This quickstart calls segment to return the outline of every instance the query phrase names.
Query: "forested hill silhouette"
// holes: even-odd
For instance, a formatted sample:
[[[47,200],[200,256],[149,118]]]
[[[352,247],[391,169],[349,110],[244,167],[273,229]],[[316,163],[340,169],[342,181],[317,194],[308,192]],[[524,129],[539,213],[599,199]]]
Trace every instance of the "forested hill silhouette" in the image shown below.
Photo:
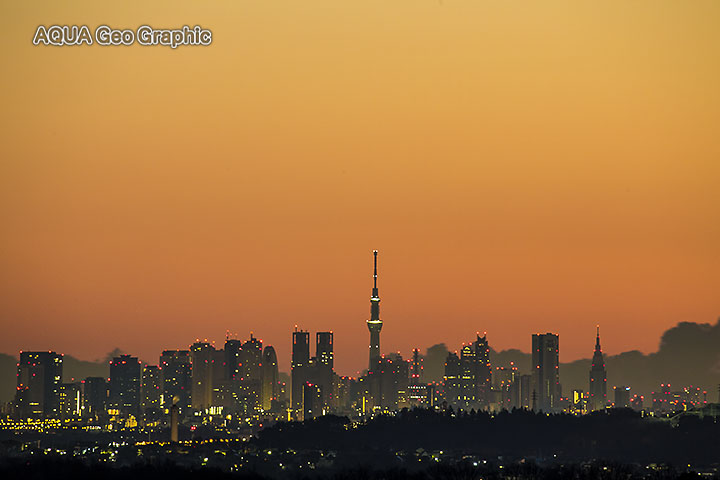
[[[328,416],[305,422],[280,423],[261,431],[256,442],[260,448],[330,451],[351,458],[361,454],[378,462],[399,452],[442,451],[455,455],[472,455],[482,459],[555,458],[570,461],[600,460],[646,464],[654,462],[684,465],[709,465],[717,462],[717,440],[720,436],[720,424],[711,417],[700,418],[692,416],[682,417],[675,427],[669,422],[647,417],[642,419],[640,414],[629,409],[623,409],[583,416],[574,416],[565,414],[549,415],[522,410],[506,411],[493,415],[483,412],[460,412],[415,409],[404,410],[393,416],[380,416],[364,424],[352,424],[344,417]]]
[[[632,386],[632,392],[647,395],[658,390],[660,383],[670,383],[673,387],[698,386],[708,391],[708,400],[713,402],[718,401],[718,386],[720,382],[720,317],[714,325],[707,323],[682,322],[664,332],[661,338],[658,351],[650,354],[644,354],[639,351],[630,351],[615,355],[605,355],[608,383],[609,398],[612,402],[612,386]],[[560,376],[564,395],[574,389],[588,390],[588,375],[591,365],[591,359],[582,359],[567,363],[561,363]],[[498,351],[491,350],[491,362],[493,366],[507,366],[513,361],[522,373],[529,373],[531,369],[531,355],[516,349]],[[425,373],[432,380],[442,380],[436,377],[442,370],[447,353],[447,349],[443,343],[429,348],[425,356]]]

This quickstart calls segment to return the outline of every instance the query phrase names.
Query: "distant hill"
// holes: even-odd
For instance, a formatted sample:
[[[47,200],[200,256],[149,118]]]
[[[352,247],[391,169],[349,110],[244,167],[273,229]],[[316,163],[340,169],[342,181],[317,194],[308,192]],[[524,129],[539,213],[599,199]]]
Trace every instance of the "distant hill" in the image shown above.
[[[638,393],[647,397],[663,383],[670,383],[673,387],[698,386],[708,391],[708,401],[717,402],[720,385],[720,318],[714,325],[689,322],[683,322],[664,332],[657,352],[646,355],[638,351],[630,351],[611,356],[606,354],[605,359],[608,381],[608,392],[609,400],[613,401],[612,386],[631,386],[631,393]],[[575,389],[588,390],[591,359],[582,359],[560,365],[560,379],[564,395]],[[491,362],[493,367],[507,366],[513,361],[521,373],[531,373],[531,355],[516,349],[499,351],[491,350]],[[424,371],[429,381],[441,380],[448,349],[443,343],[429,348],[424,359]]]

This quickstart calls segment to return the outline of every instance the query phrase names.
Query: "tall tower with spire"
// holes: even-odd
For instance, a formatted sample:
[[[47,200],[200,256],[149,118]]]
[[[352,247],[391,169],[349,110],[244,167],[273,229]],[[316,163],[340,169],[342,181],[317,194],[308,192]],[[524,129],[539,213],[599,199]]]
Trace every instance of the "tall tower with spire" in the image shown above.
[[[366,321],[370,333],[369,360],[369,370],[372,370],[380,358],[380,334],[383,324],[379,312],[379,303],[380,301],[377,284],[377,262],[378,250],[373,250],[374,260],[373,286],[371,298],[371,310],[370,319]]]
[[[598,325],[597,330],[596,343],[592,362],[592,366],[589,375],[589,400],[588,405],[590,411],[604,410],[607,405],[607,379],[604,360],[600,344],[599,327]]]

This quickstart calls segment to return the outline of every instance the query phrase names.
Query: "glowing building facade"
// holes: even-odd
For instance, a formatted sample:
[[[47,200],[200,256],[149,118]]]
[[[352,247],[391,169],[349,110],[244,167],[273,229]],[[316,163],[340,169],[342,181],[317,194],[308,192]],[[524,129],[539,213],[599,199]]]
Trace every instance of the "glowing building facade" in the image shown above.
[[[62,379],[62,373],[63,359],[61,355],[51,351],[35,352],[24,351],[20,353],[20,360],[17,366],[17,387],[15,401],[16,410],[20,418],[58,418],[61,412],[60,391],[60,386]]]
[[[141,364],[137,357],[129,355],[122,355],[113,358],[110,364],[109,399],[109,408],[117,411],[122,415],[130,414],[136,416],[138,415],[140,406],[141,368]]]
[[[163,379],[163,407],[168,410],[173,404],[177,404],[180,409],[181,414],[191,407],[192,367],[190,352],[189,350],[166,350],[162,352],[160,359],[160,367],[162,371]]]

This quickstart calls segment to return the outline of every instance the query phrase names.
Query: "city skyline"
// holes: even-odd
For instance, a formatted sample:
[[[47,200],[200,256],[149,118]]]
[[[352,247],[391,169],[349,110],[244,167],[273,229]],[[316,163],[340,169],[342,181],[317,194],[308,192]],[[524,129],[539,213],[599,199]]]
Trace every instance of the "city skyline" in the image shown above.
[[[372,366],[375,360],[380,357],[384,358],[386,354],[403,353],[408,354],[418,348],[428,348],[432,346],[441,344],[450,345],[454,344],[446,341],[440,341],[424,345],[414,345],[407,350],[383,351],[380,342],[380,331],[383,325],[380,315],[379,305],[380,301],[378,283],[378,250],[372,250],[373,258],[372,285],[372,290],[370,298],[371,310],[370,314],[366,321],[367,327],[370,331],[370,366]],[[292,362],[289,347],[286,352],[283,346],[283,342],[274,343],[270,342],[269,344],[277,347],[283,354],[281,358],[285,358],[285,353],[287,353],[287,362],[280,362],[281,365],[287,364],[285,369],[281,366],[279,371],[290,372]],[[588,356],[586,352],[581,354],[577,357],[569,359],[563,359],[565,362],[592,357],[594,361],[599,351],[599,331],[600,325],[596,324],[597,334],[595,349],[595,357]],[[518,350],[522,352],[532,354],[535,348],[533,339],[530,349],[525,350],[522,345],[512,344],[504,348],[493,348],[497,351],[512,350]],[[233,338],[239,340],[244,337],[242,333],[226,329],[224,340],[227,341]],[[213,346],[220,344],[219,340],[206,337],[195,337],[194,343],[203,342]],[[366,360],[366,366],[353,371],[339,371],[344,375],[356,376],[368,368]],[[146,359],[153,358],[152,354],[148,356],[134,352],[129,353],[139,356],[143,363],[150,365],[155,362]],[[57,351],[61,350],[48,345],[48,348],[24,348],[25,351]],[[192,342],[185,346],[184,344],[173,347],[167,346],[162,349],[171,348],[182,349],[192,347]],[[130,352],[117,346],[108,351],[108,355],[115,351],[126,353]],[[253,340],[255,331],[251,328],[247,333]],[[533,338],[543,329],[541,328],[532,331]],[[331,335],[338,327],[333,328],[325,328]],[[32,339],[24,342],[25,346],[33,344]],[[101,359],[82,359],[88,361],[97,361]],[[297,333],[299,325],[295,324],[294,328]],[[464,346],[466,344],[464,338],[460,343]],[[625,351],[632,351],[637,350],[636,348],[631,348]],[[354,352],[351,356],[356,357],[358,352]],[[456,354],[460,353],[460,349],[454,350]],[[300,325],[302,332],[305,325]],[[373,339],[373,335],[377,335],[377,339]],[[487,330],[483,330],[485,335],[487,334]],[[477,330],[478,336],[481,330]],[[577,330],[577,323],[574,328]],[[452,352],[452,348],[447,349]],[[22,349],[18,351],[22,354]],[[9,354],[13,355],[13,353],[7,352]],[[599,357],[602,358],[602,352]],[[258,340],[262,343],[262,339]],[[619,351],[616,353],[623,353]]]
[[[87,361],[101,361],[109,355],[114,355],[113,351],[125,354],[135,355],[140,358],[141,362],[147,365],[151,365],[155,362],[153,358],[158,356],[157,352],[154,352],[149,355],[121,348],[118,346],[108,350],[104,356],[96,359],[78,357],[74,352],[67,352],[55,347],[51,345],[46,345],[45,348],[38,348],[34,345],[32,340],[28,340],[21,342],[25,347],[15,352],[3,352],[13,356],[24,351],[56,351],[64,354],[66,353],[80,360]],[[215,347],[223,342],[231,339],[235,339],[239,341],[248,336],[252,339],[257,329],[250,328],[245,334],[226,328],[223,340],[206,337],[197,337],[186,344],[182,343],[174,346],[169,345],[163,346],[161,350],[172,349],[180,350],[189,348],[195,343],[200,342],[204,342]],[[379,318],[379,306],[380,300],[378,292],[378,268],[377,264],[378,250],[373,250],[374,262],[374,269],[372,275],[372,293],[370,297],[371,305],[371,313],[366,322],[368,328],[374,323],[379,322],[381,329],[383,322]],[[466,334],[459,342],[440,341],[432,342],[426,345],[414,344],[405,337],[406,343],[409,341],[412,346],[405,350],[383,350],[381,345],[377,348],[383,358],[387,354],[392,354],[396,353],[409,355],[416,349],[426,349],[438,345],[451,345],[460,344],[464,346],[471,336]],[[291,347],[284,348],[284,341],[276,342],[269,341],[265,344],[271,345],[282,353],[281,358],[287,358],[286,362],[279,362],[281,372],[289,373],[291,370]],[[501,352],[509,350],[516,350],[528,354],[532,354],[533,348],[531,341],[529,348],[521,343],[513,344],[498,348],[493,341],[491,348],[497,352]],[[566,353],[560,362],[565,363],[581,359],[586,359],[593,358],[592,354],[588,355],[588,348],[584,348],[585,351],[574,357],[568,358]],[[367,369],[367,360],[364,361],[365,365],[355,370],[350,369],[342,370],[338,370],[340,374],[345,375],[356,376]],[[600,324],[592,326],[597,329],[597,335],[595,347],[595,356],[599,348],[599,332]],[[611,349],[615,355],[625,352],[640,350],[632,347],[625,350]],[[528,336],[538,334],[544,329],[537,328],[528,332]],[[328,327],[319,329],[319,331],[325,330],[331,333],[342,329],[332,328]],[[294,324],[293,327],[297,332],[299,327],[301,332],[305,325]],[[448,346],[448,351],[459,354],[461,349],[454,349]],[[373,349],[370,347],[370,363],[373,364]],[[358,357],[358,351],[353,351],[350,356],[354,357]],[[483,331],[485,335],[488,333],[485,329],[482,330],[478,329],[477,334]],[[656,350],[642,352],[646,354],[654,353]],[[341,355],[339,359],[348,358],[346,355]],[[659,349],[660,343],[660,339],[658,336],[657,343]],[[569,349],[578,348],[580,347],[571,345]],[[575,324],[574,331],[578,331],[578,326]],[[341,362],[340,365],[347,365],[348,362]],[[372,332],[370,342],[373,343]],[[309,328],[305,331],[315,330]],[[359,363],[363,363],[361,360],[357,359]],[[377,343],[379,343],[379,332],[378,337]],[[361,323],[356,320],[356,324]],[[345,343],[341,341],[341,346]],[[555,332],[559,334],[563,332]],[[262,343],[262,339],[258,340]]]
[[[72,351],[67,351],[48,345],[44,348],[31,348],[26,345],[32,345],[32,341],[25,342],[26,347],[14,352],[0,352],[16,358],[23,352],[55,352],[61,355],[68,355],[82,362],[108,362],[110,358],[119,355],[132,355],[138,358],[143,365],[151,365],[155,364],[164,351],[177,351],[190,349],[194,344],[200,343],[210,345],[215,348],[222,348],[223,343],[229,341],[243,342],[246,338],[255,339],[256,330],[249,330],[244,337],[242,333],[232,332],[226,330],[224,338],[218,340],[206,337],[199,337],[189,340],[185,343],[153,347],[153,353],[145,356],[134,351],[117,348],[108,351],[103,357],[95,359],[82,358]],[[474,334],[480,335],[481,331],[477,330],[473,333],[467,332],[458,342],[452,343],[441,341],[424,345],[416,345],[406,350],[392,350],[386,351],[380,350],[380,355],[383,359],[387,355],[399,354],[410,356],[416,350],[424,352],[433,347],[444,346],[448,351],[460,355],[463,346],[471,344]],[[259,342],[284,352],[278,361],[280,372],[288,374],[292,371],[292,342],[285,339],[278,343],[271,341],[264,342],[260,337]],[[540,335],[543,329],[536,329],[527,334],[524,342],[519,342],[506,348],[498,348],[492,341],[489,347],[497,354],[504,354],[510,352],[518,352],[523,355],[532,355],[533,349],[531,336]],[[589,347],[576,358],[567,359],[567,355],[560,354],[558,362],[567,364],[583,360],[595,360],[599,346],[599,325],[594,325],[598,331],[595,346],[595,352]],[[650,352],[641,352],[637,349],[631,348],[627,350],[613,352],[610,356],[618,356],[625,353],[639,352],[644,355],[650,355],[658,353],[662,338],[657,338],[658,348]],[[362,368],[352,371],[337,370],[339,374],[349,376],[357,376],[368,369],[366,359]],[[307,332],[315,330],[305,329],[303,325],[293,325],[294,332]],[[693,325],[713,325],[710,323],[688,322]],[[326,329],[329,334],[335,336],[336,330]],[[283,348],[283,343],[288,343],[287,356]],[[685,322],[680,322],[670,328],[676,328]],[[487,336],[489,332],[483,331],[483,335]],[[342,352],[340,358],[344,357],[346,352]],[[368,345],[366,344],[363,351],[367,351]],[[716,317],[716,322],[720,322],[720,317]],[[553,334],[562,335],[561,331]],[[667,333],[669,329],[662,333]]]
[[[132,429],[140,423],[151,429],[167,422],[165,416],[171,413],[175,442],[177,421],[217,416],[243,422],[270,420],[304,420],[330,414],[346,415],[366,419],[382,413],[390,413],[417,407],[444,410],[450,407],[471,411],[499,412],[517,409],[582,415],[614,408],[630,408],[666,418],[673,413],[711,405],[708,388],[687,382],[682,386],[661,383],[649,394],[625,385],[614,385],[612,401],[607,394],[607,374],[600,344],[600,332],[597,326],[595,348],[586,389],[574,384],[563,392],[559,358],[560,347],[559,334],[532,334],[532,364],[523,367],[511,361],[492,363],[490,346],[486,334],[477,334],[476,341],[462,345],[460,353],[446,350],[442,377],[432,378],[429,352],[425,357],[416,348],[409,359],[398,353],[371,357],[369,368],[356,378],[340,375],[334,370],[335,345],[333,332],[316,332],[315,355],[311,355],[310,332],[297,328],[292,333],[293,349],[290,378],[281,378],[274,348],[251,335],[246,341],[228,338],[220,349],[206,342],[197,341],[185,350],[163,350],[157,365],[149,365],[128,354],[118,354],[111,359],[108,377],[69,378],[63,372],[64,355],[53,351],[21,351],[17,367],[17,387],[13,402],[3,405],[3,411],[18,419],[61,419],[65,421],[128,421]],[[378,345],[371,335],[370,345]],[[376,286],[372,298],[378,298]]]

